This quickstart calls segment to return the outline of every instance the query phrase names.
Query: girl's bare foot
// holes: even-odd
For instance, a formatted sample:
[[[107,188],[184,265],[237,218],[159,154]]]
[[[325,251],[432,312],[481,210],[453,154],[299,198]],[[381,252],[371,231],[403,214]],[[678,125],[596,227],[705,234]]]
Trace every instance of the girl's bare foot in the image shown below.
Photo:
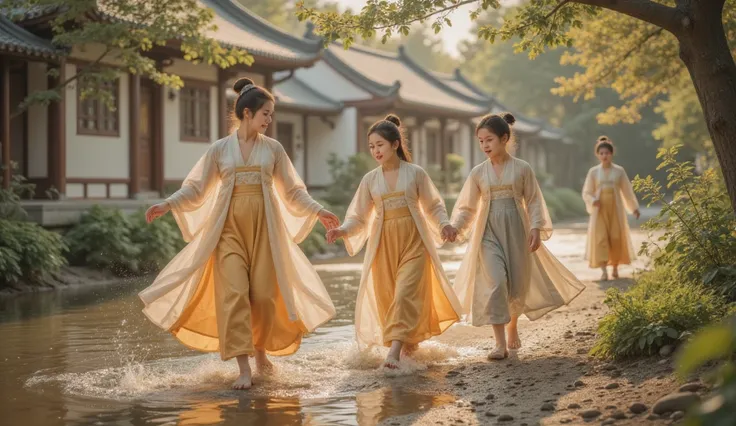
[[[600,280],[603,281],[608,281],[608,273],[606,267],[602,268],[602,274]]]
[[[383,367],[389,369],[398,369],[399,360],[395,359],[390,356],[388,356],[384,362]]]
[[[395,340],[391,342],[392,344],[386,359],[383,365],[385,368],[394,369],[398,369],[399,360],[401,355],[403,344],[401,341]]]
[[[507,328],[507,341],[508,349],[515,350],[521,348],[522,344],[519,336],[516,324],[511,323]]]
[[[616,266],[613,267],[612,275],[613,279],[618,279],[619,277],[618,267]]]
[[[265,351],[257,351],[255,356],[256,360],[256,369],[259,375],[268,375],[274,372],[274,366],[267,357]]]
[[[502,360],[508,357],[508,350],[504,347],[496,346],[493,351],[490,352],[488,356],[488,360]]]
[[[236,357],[239,366],[240,374],[239,376],[233,384],[231,389],[240,390],[246,390],[252,388],[252,376],[251,369],[249,364],[247,355],[243,355]]]

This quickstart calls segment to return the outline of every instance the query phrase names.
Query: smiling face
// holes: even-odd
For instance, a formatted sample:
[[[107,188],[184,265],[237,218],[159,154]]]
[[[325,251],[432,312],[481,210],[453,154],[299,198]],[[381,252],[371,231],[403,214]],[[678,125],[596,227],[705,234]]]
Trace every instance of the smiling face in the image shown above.
[[[492,157],[497,157],[506,153],[508,139],[508,135],[505,135],[501,138],[487,128],[483,127],[477,131],[477,135],[479,143],[481,149],[489,159]]]
[[[609,166],[612,162],[613,154],[609,148],[607,147],[602,146],[597,149],[596,155],[602,165]]]
[[[275,111],[275,103],[269,100],[253,115],[250,110],[246,109],[244,111],[245,118],[248,120],[249,127],[249,131],[252,132],[265,133],[268,127],[273,120],[273,115]]]
[[[397,156],[396,149],[398,146],[398,141],[393,143],[388,141],[376,132],[369,134],[368,140],[368,144],[370,152],[374,159],[381,165],[393,159]]]

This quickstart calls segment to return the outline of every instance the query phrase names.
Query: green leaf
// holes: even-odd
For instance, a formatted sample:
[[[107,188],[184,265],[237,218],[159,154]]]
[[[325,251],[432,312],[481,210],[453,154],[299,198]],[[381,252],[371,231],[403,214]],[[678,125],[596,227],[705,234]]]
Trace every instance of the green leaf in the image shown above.
[[[696,369],[704,364],[705,362],[722,358],[733,352],[734,342],[734,331],[726,324],[722,324],[706,328],[694,336],[685,348],[679,359],[678,374],[684,377],[690,374]]]

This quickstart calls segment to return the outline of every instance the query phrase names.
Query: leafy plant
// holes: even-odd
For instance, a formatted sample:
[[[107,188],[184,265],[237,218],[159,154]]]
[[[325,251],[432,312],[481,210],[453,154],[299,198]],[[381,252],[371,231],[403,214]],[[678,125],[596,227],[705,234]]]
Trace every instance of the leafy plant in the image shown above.
[[[69,261],[74,265],[87,265],[102,269],[106,269],[119,275],[126,275],[138,272],[140,268],[140,258],[143,248],[135,244],[132,237],[131,223],[121,210],[96,205],[82,215],[80,222],[71,229],[64,237],[69,247]]]
[[[591,353],[596,356],[611,358],[621,358],[656,354],[662,346],[669,344],[676,344],[685,336],[721,318],[727,311],[727,305],[722,298],[705,288],[696,284],[680,281],[675,270],[660,267],[637,276],[638,283],[626,292],[622,292],[617,289],[609,289],[604,302],[611,308],[598,325],[598,339]]]
[[[44,276],[55,273],[66,264],[64,254],[66,247],[59,234],[46,230],[36,223],[0,219],[0,287],[16,284],[22,280],[30,284],[34,284],[40,281]]]
[[[695,335],[687,344],[678,357],[677,374],[684,379],[706,365],[717,362],[721,363],[718,367],[711,371],[710,379],[716,386],[713,392],[702,402],[689,411],[685,424],[689,426],[728,426],[736,424],[736,366],[734,362],[734,353],[736,353],[736,316],[721,323],[707,327]]]
[[[138,256],[140,260],[139,267],[139,272],[151,272],[159,270],[165,266],[185,245],[174,219],[172,215],[166,215],[151,223],[146,223],[144,209],[129,218],[131,234],[130,235],[131,243],[140,248],[140,252]]]
[[[327,161],[331,178],[335,185],[330,185],[323,197],[327,204],[338,207],[343,206],[347,207],[352,199],[362,179],[367,172],[375,168],[375,161],[367,154],[363,153],[359,153],[350,157],[346,160],[342,159],[334,153],[331,153]]]
[[[25,220],[27,215],[20,202],[22,198],[31,198],[35,192],[35,185],[27,182],[27,179],[22,175],[15,173],[17,166],[16,162],[11,162],[11,177],[10,188],[6,189],[2,188],[2,178],[0,175],[0,219],[17,220]],[[4,166],[0,166],[0,172],[4,171]]]
[[[660,213],[645,223],[643,228],[655,234],[657,238],[644,243],[639,253],[653,257],[655,266],[664,266],[675,270],[680,279],[702,282],[731,300],[736,300],[734,267],[736,261],[736,220],[722,178],[715,169],[707,169],[700,175],[694,174],[695,166],[689,161],[680,162],[676,158],[680,146],[660,149],[657,157],[661,162],[658,168],[667,171],[667,190],[675,190],[672,200],[668,202],[666,193],[661,184],[649,176],[645,178],[636,177],[633,182],[634,188],[649,205],[658,204],[662,206]]]

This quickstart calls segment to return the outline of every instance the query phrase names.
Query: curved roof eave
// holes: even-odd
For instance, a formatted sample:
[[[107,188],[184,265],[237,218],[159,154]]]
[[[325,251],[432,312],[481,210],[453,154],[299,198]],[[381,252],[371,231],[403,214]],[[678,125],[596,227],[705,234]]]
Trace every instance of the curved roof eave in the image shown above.
[[[396,96],[399,92],[401,85],[400,81],[395,81],[393,85],[389,86],[375,81],[367,77],[354,69],[340,59],[328,49],[324,49],[323,56],[324,61],[339,73],[346,77],[350,81],[357,85],[364,90],[377,97],[389,97]]]

